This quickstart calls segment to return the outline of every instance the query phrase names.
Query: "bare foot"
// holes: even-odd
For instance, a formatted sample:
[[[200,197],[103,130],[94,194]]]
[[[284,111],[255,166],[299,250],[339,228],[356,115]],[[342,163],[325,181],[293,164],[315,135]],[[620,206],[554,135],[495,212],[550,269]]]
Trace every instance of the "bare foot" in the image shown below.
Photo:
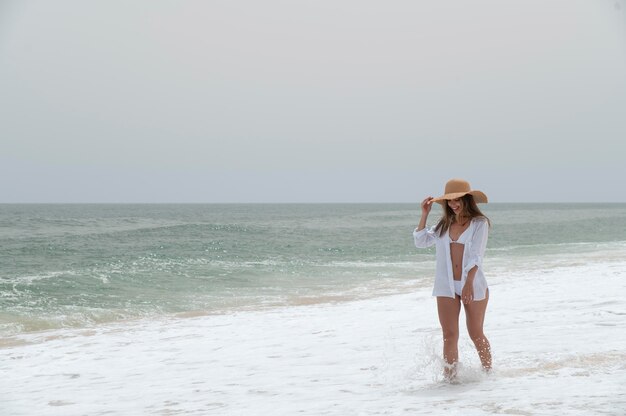
[[[458,382],[457,376],[458,374],[458,367],[457,362],[453,362],[455,363],[445,363],[444,366],[444,381],[445,381],[452,384],[457,384]]]

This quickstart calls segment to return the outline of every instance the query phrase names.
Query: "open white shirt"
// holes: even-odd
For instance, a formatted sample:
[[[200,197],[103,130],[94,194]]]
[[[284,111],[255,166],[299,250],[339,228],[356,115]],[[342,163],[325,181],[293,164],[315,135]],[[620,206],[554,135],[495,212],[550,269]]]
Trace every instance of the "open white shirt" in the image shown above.
[[[488,286],[483,271],[482,263],[487,244],[489,225],[487,219],[483,217],[474,217],[462,236],[467,233],[464,243],[461,280],[464,287],[468,273],[474,266],[478,266],[473,282],[474,294],[474,300],[479,301],[485,299]],[[434,245],[436,246],[436,272],[433,292],[433,296],[444,296],[454,298],[455,296],[452,263],[450,251],[450,243],[449,230],[441,236],[434,232],[434,227],[412,232],[416,248],[424,248]],[[460,237],[458,242],[462,242]]]

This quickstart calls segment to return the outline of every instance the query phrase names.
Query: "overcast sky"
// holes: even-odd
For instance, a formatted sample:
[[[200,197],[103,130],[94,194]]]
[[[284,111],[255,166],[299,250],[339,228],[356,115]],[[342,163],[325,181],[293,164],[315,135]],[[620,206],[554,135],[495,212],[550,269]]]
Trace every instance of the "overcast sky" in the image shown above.
[[[417,0],[110,1],[0,1],[0,202],[417,202],[427,195],[438,196],[449,177],[464,177],[495,202],[626,202],[626,36],[624,10],[616,0]]]

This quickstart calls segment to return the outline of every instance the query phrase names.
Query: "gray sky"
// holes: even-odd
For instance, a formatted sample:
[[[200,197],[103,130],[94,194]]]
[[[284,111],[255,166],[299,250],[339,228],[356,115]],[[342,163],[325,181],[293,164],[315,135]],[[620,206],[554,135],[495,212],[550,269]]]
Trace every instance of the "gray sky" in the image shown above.
[[[416,202],[428,195],[440,195],[448,178],[463,177],[488,194],[492,202],[626,201],[626,36],[624,11],[615,0],[484,0],[372,1],[368,0],[160,1],[0,1],[0,202]]]

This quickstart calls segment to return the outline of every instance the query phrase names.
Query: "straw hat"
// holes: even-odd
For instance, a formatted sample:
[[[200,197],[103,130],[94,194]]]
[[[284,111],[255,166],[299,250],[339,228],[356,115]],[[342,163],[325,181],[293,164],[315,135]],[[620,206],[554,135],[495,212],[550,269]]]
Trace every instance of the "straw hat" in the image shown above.
[[[469,182],[462,179],[450,179],[445,186],[445,194],[432,200],[433,202],[437,202],[445,206],[447,200],[459,198],[467,194],[473,195],[474,199],[477,203],[488,203],[488,198],[482,191],[476,190],[472,190]]]

